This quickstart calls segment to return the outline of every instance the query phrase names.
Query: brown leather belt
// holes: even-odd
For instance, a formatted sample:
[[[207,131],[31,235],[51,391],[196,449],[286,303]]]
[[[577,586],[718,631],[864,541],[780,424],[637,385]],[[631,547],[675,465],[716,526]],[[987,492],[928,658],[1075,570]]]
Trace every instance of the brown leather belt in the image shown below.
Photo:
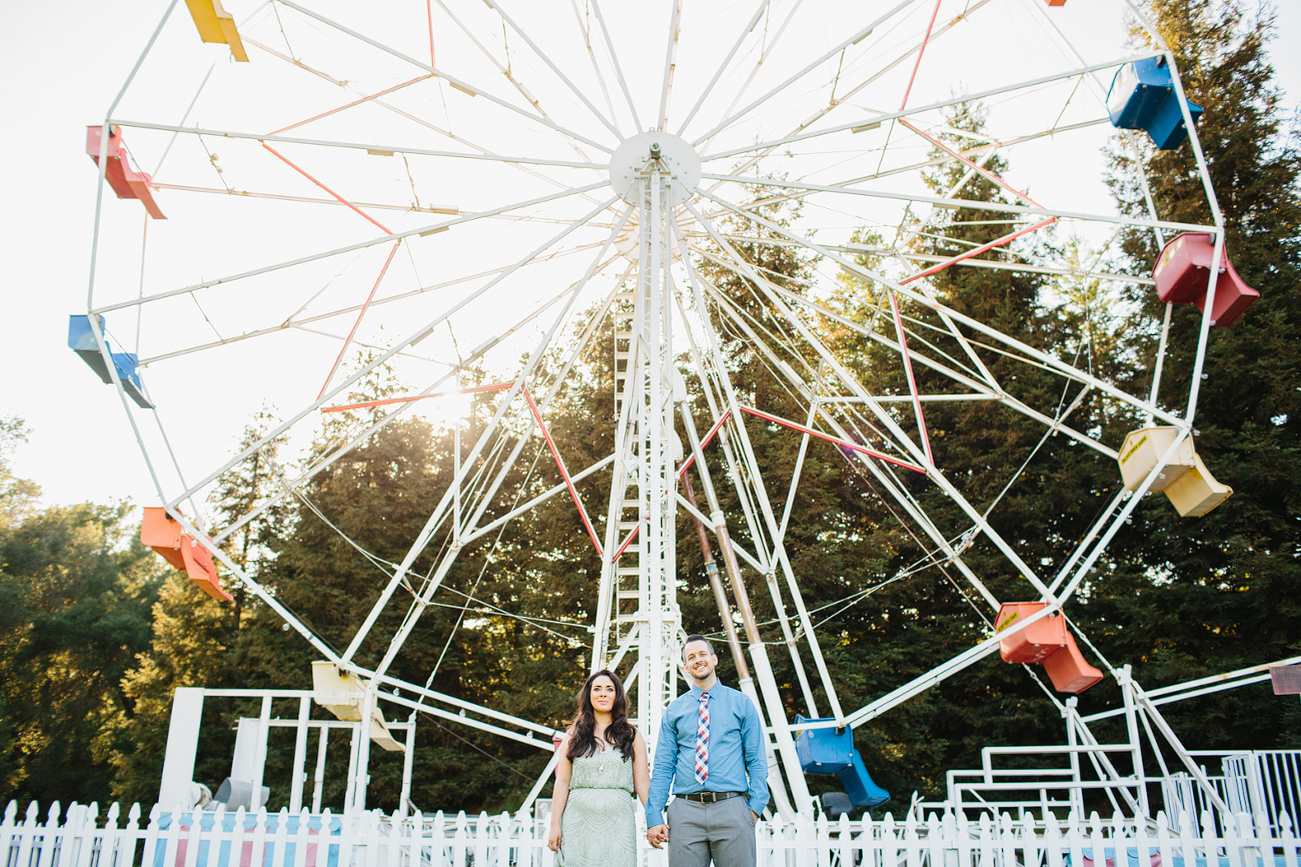
[[[736,797],[742,796],[746,793],[740,792],[707,792],[684,794],[681,793],[675,794],[675,797],[702,803],[714,803]]]

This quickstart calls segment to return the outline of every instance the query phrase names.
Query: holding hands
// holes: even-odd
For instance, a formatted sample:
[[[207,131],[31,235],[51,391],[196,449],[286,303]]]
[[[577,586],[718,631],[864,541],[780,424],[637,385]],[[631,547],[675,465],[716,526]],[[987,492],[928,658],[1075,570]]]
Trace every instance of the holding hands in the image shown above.
[[[669,826],[666,824],[661,824],[648,829],[646,837],[651,846],[657,849],[661,848],[664,843],[667,843],[669,836]]]

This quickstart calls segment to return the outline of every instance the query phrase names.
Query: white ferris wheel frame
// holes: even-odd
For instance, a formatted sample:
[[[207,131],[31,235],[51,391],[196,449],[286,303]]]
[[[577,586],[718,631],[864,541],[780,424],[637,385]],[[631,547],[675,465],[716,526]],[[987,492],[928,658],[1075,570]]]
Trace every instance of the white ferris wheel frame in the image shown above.
[[[812,802],[794,751],[795,728],[785,716],[766,645],[747,611],[741,562],[765,578],[783,637],[810,717],[820,716],[814,692],[823,690],[827,719],[804,728],[863,724],[992,653],[1005,634],[993,636],[859,709],[842,709],[784,541],[805,456],[814,436],[854,447],[856,431],[839,409],[852,403],[890,437],[891,456],[858,449],[854,457],[984,602],[997,609],[999,601],[961,557],[972,536],[982,536],[1003,555],[1048,607],[1013,630],[1063,609],[1193,426],[1217,279],[1212,270],[1184,411],[1163,410],[1156,398],[1171,315],[1168,307],[1150,394],[1144,398],[945,306],[929,289],[923,276],[942,266],[1009,268],[1061,275],[1066,269],[963,257],[948,261],[894,250],[906,280],[866,269],[854,257],[862,251],[772,221],[725,196],[726,185],[756,181],[733,170],[679,178],[681,167],[648,148],[627,165],[617,165],[617,150],[544,114],[524,82],[501,70],[531,107],[525,107],[291,0],[272,3],[412,66],[418,77],[347,103],[379,105],[403,87],[434,78],[566,139],[583,158],[568,160],[484,150],[417,148],[408,143],[343,140],[131,119],[116,110],[179,3],[173,1],[102,123],[99,188],[87,305],[91,327],[162,501],[187,532],[211,542],[211,555],[327,659],[370,683],[369,704],[381,698],[547,750],[553,728],[390,676],[389,669],[461,551],[546,499],[570,493],[582,511],[575,483],[610,467],[614,475],[601,533],[583,516],[602,563],[590,664],[594,670],[633,658],[638,720],[653,740],[662,708],[675,693],[676,655],[683,628],[674,585],[677,509],[695,518],[719,547],[736,595],[753,676],[735,633],[731,637],[744,688],[761,710],[771,734],[769,763],[784,783],[773,786],[781,813],[806,811]],[[446,323],[463,307],[544,256],[583,225],[603,228],[605,238],[567,251],[589,259],[579,278],[461,359],[468,367],[513,335],[537,335],[481,438],[460,454],[455,477],[344,652],[336,652],[225,553],[220,544],[298,489],[423,397],[461,390],[451,369],[325,455],[229,527],[203,526],[178,508],[202,514],[201,496],[219,477],[293,427],[338,403],[351,387]],[[319,395],[269,430],[260,441],[175,489],[163,482],[172,453],[147,444],[144,414],[128,401],[98,318],[333,257],[401,243],[575,198],[592,206],[505,264],[449,282],[483,281],[456,305],[423,322],[346,376],[329,379]],[[439,219],[392,232],[362,211],[401,210],[400,205],[349,202],[320,183],[322,189],[384,230],[384,234],[213,278],[97,303],[108,133],[112,127],[257,143],[288,163],[275,147],[300,146],[490,162],[532,173],[554,168],[624,172],[635,186],[611,197],[607,178],[469,213],[435,205],[413,210]],[[1065,423],[1065,417],[1093,390],[1179,432],[1137,494],[1119,490],[1055,576],[1042,576],[935,465],[924,434],[923,403],[941,400],[993,400],[1111,459],[1116,450]],[[1123,1],[1158,47],[1092,64],[1078,54],[1074,68],[926,104],[818,126],[837,106],[821,108],[786,136],[709,152],[714,137],[902,13],[931,5],[929,0],[902,0],[739,109],[745,87],[736,93],[731,114],[689,140],[683,137],[760,18],[773,12],[773,0],[757,0],[752,17],[683,121],[670,124],[682,0],[671,10],[659,101],[652,130],[634,138],[703,164],[740,157],[753,161],[791,146],[899,123],[967,163],[970,179],[1006,142],[990,142],[957,151],[922,129],[924,115],[956,104],[1073,79],[1101,92],[1100,74],[1137,59],[1159,55],[1175,70],[1175,59],[1132,0]],[[606,294],[588,332],[626,303],[627,347],[614,454],[570,474],[546,432],[543,415],[578,359],[583,342],[562,343],[579,299],[630,243],[637,252]],[[902,193],[861,183],[825,184],[765,175],[760,182],[791,200],[845,195],[952,208],[974,206],[1042,224],[1064,220],[1165,233],[1197,231],[1213,234],[1217,261],[1224,244],[1223,222],[1177,72],[1173,79],[1213,222],[1202,226],[1160,220],[1148,192],[1148,218],[1044,207],[995,177],[1018,202],[968,202],[957,188],[940,195]],[[726,314],[809,410],[805,420],[779,420],[803,437],[785,504],[771,500],[745,424],[760,414],[739,400],[711,319]],[[894,308],[894,333],[869,328],[810,297],[785,288],[748,263],[720,223],[731,214],[877,288]],[[476,464],[495,433],[527,404],[565,479],[540,496],[484,523],[489,504],[530,437],[520,435],[492,481],[474,478]],[[895,397],[870,393],[810,324],[822,316],[956,382],[965,393]],[[601,84],[608,112],[601,109],[498,0],[484,0],[508,31],[526,42],[566,90],[623,143],[633,138],[617,123],[616,98],[620,93],[638,129],[643,123],[599,2],[591,2],[618,89]],[[744,277],[818,359],[824,373],[797,369],[692,263],[709,256]],[[1053,418],[1007,394],[983,365],[967,332],[1080,388],[1068,410]],[[452,544],[413,594],[405,621],[374,668],[358,664],[356,654],[436,533],[450,533]],[[936,526],[898,478],[901,469],[919,470],[967,515],[970,531],[957,540]],[[965,352],[962,359],[926,353],[924,333],[908,328],[897,298],[931,312]],[[277,325],[157,354],[142,353],[144,367],[273,333]],[[738,496],[750,549],[733,539],[710,473]],[[677,490],[682,457],[695,461],[706,505],[696,506]],[[308,331],[340,315],[365,314],[371,301],[303,316],[293,325]],[[904,45],[888,69],[924,52],[956,19]],[[559,372],[536,394],[534,374],[547,353],[560,353]],[[694,419],[683,376],[705,396],[712,419]],[[888,405],[911,402],[920,436],[906,430]],[[711,470],[705,444],[717,434],[726,470]],[[155,188],[199,195],[213,191],[159,181]],[[269,45],[245,39],[272,60],[292,60]],[[1090,268],[1084,277],[1151,282]],[[355,779],[366,780],[367,746],[362,743]],[[597,41],[586,46],[600,79]],[[1026,2],[1029,12],[1047,17],[1042,3]],[[993,0],[976,0],[966,14],[976,14]],[[681,369],[674,356],[685,346],[689,364]],[[678,423],[687,437],[684,449],[672,433]],[[375,299],[375,307],[403,300],[396,296]],[[635,602],[636,614],[621,610],[620,600]],[[592,159],[592,149],[616,162]]]

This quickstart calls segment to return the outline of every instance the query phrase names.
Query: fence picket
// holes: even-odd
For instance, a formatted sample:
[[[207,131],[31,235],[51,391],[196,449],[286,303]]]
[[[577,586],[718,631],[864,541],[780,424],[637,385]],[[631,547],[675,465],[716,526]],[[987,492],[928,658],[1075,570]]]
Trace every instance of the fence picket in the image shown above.
[[[1043,846],[1045,867],[1063,867],[1063,851],[1064,847],[1062,831],[1057,817],[1046,810],[1043,815],[1044,828],[1043,839]]]
[[[101,837],[99,856],[93,863],[98,867],[116,867],[121,863],[118,856],[118,849],[124,841],[123,831],[119,827],[120,811],[121,803],[115,802],[110,806],[105,818],[105,825]]]
[[[1282,844],[1285,867],[1298,867],[1298,841],[1293,832],[1292,821],[1289,814],[1284,813],[1279,816],[1277,835]]]
[[[339,835],[337,867],[348,867],[353,863],[354,841],[353,833],[346,813],[330,821],[338,825]],[[322,816],[331,816],[328,807]]]
[[[60,861],[73,867],[89,867],[96,852],[96,839],[101,836],[98,825],[99,807],[97,802],[93,802],[79,814],[77,824],[64,834],[67,856]]]

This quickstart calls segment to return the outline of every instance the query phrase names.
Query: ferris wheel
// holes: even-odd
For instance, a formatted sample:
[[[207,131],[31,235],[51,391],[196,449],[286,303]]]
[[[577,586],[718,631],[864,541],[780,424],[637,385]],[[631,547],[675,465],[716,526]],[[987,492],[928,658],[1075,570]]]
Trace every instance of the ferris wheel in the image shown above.
[[[1139,363],[1155,372],[1138,395],[1093,369],[1078,341],[1025,337],[953,304],[938,285],[946,275],[983,270],[1033,275],[1061,296],[1162,283],[1113,271],[1124,230],[1152,232],[1178,269],[1195,246],[1209,262],[1224,254],[1221,226],[1168,222],[1154,201],[1146,218],[1119,214],[1105,187],[1105,146],[1191,147],[1206,175],[1192,127],[1197,116],[1164,49],[1125,47],[1126,16],[1155,34],[1132,3],[1025,0],[752,0],[744,3],[457,0],[363,4],[310,0],[172,2],[105,121],[90,128],[88,150],[102,171],[89,311],[73,318],[72,344],[119,392],[166,511],[153,517],[175,560],[215,597],[233,576],[279,611],[335,668],[378,691],[399,689],[472,724],[548,748],[550,727],[450,698],[389,673],[454,562],[528,507],[500,503],[499,481],[515,462],[542,454],[555,476],[548,498],[570,499],[600,571],[590,664],[632,670],[638,718],[651,735],[675,690],[676,650],[684,634],[676,588],[679,515],[690,514],[723,565],[715,589],[746,686],[769,725],[779,807],[799,811],[809,806],[795,724],[785,717],[769,654],[790,654],[811,728],[853,729],[1050,622],[1061,632],[1063,687],[1076,692],[1100,677],[1060,615],[1146,490],[1174,489],[1175,466],[1202,511],[1228,496],[1192,449],[1191,431],[1208,329],[1246,295],[1203,263],[1167,301],[1207,307],[1183,407],[1156,401],[1166,339]],[[458,454],[457,475],[401,563],[388,570],[373,606],[346,650],[330,648],[218,547],[388,424],[465,394],[472,383],[493,414],[484,434]],[[1001,632],[861,708],[842,707],[786,542],[805,454],[837,448],[929,553],[908,575],[943,567]],[[928,409],[978,400],[1075,446],[1076,455],[1121,463],[1096,517],[1051,566],[1027,561],[1017,541],[1000,535],[963,477],[948,475],[926,425]],[[275,438],[306,443],[324,413],[350,407],[349,393],[384,366],[408,389],[357,420],[339,447],[308,460],[282,488],[224,527],[206,520],[204,501],[217,480]],[[575,466],[548,428],[548,409],[587,352],[612,342],[615,449],[591,466]],[[798,410],[782,416],[751,403],[725,346],[743,343]],[[1104,441],[1072,415],[1093,396],[1146,421],[1132,442]],[[801,444],[794,471],[765,477],[752,431],[781,428]],[[976,544],[1021,583],[1010,603],[964,555]],[[270,403],[283,418],[250,448],[231,451],[250,415]],[[989,464],[1002,491],[1014,490],[1038,447]],[[1023,393],[1007,363],[1053,381],[1050,399]],[[761,629],[748,614],[747,594],[769,593],[778,620]],[[759,250],[783,251],[803,264],[798,280],[769,268]],[[377,665],[358,664],[357,649],[368,640],[385,648]],[[442,549],[432,572],[412,575],[417,556]],[[392,634],[374,634],[385,610],[402,612]],[[581,483],[598,472],[612,479],[599,493]]]

